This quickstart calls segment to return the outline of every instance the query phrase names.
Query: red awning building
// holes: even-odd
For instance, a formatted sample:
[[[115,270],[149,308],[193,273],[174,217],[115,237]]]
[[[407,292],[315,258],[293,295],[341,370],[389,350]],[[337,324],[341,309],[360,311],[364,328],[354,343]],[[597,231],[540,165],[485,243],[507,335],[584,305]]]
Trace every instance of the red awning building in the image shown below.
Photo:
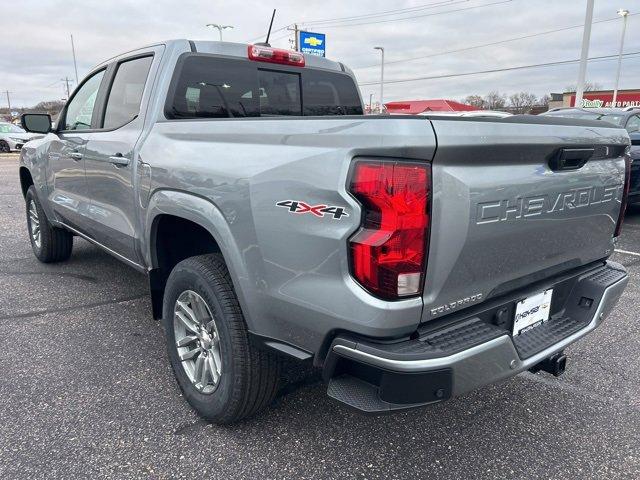
[[[618,108],[635,107],[640,107],[640,89],[618,90],[616,105],[613,105],[613,91],[609,90],[601,91],[589,91],[584,93],[581,108],[601,108],[614,107]],[[562,94],[552,94],[553,101],[549,103],[549,108],[568,107],[574,107],[576,94],[573,92],[565,92]]]
[[[390,102],[384,104],[389,114],[418,114],[431,111],[436,112],[474,111],[478,109],[475,107],[450,100],[438,99],[434,100],[414,100]]]

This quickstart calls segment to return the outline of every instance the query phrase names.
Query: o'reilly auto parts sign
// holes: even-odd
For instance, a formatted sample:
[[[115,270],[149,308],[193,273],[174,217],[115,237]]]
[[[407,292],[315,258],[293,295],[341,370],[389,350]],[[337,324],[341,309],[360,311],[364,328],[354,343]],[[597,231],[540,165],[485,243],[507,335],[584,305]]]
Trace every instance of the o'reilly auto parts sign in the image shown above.
[[[615,105],[613,105],[613,94],[602,93],[604,94],[596,93],[593,94],[585,93],[580,107],[586,109],[590,108],[617,107],[615,108],[636,107],[640,107],[640,94],[636,93],[619,93]],[[575,95],[571,96],[570,106],[575,106]]]
[[[326,39],[325,34],[303,31],[299,32],[300,51],[305,54],[320,56],[324,57],[326,52],[325,45]]]

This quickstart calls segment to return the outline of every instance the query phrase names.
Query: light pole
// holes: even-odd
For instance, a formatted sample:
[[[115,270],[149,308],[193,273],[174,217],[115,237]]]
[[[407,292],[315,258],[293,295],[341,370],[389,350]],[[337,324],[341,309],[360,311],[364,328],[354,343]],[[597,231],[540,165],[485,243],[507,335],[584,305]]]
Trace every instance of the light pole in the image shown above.
[[[220,41],[222,41],[222,31],[226,29],[231,29],[235,28],[231,25],[224,25],[218,24],[210,23],[206,25],[207,27],[212,29],[216,29],[219,31]]]
[[[584,89],[584,85],[586,74],[589,45],[593,15],[594,0],[587,0],[587,6],[586,10],[582,45],[578,79],[576,91],[575,106],[577,108],[582,108],[582,102]]]
[[[384,77],[384,48],[382,47],[377,46],[373,49],[380,50],[381,54],[381,68],[380,91],[380,113],[382,113],[384,105],[383,101]]]
[[[616,77],[614,90],[613,95],[612,103],[612,107],[616,107],[617,98],[619,82],[620,75],[621,69],[621,65],[624,43],[625,34],[626,32],[627,18],[629,14],[629,10],[623,9],[619,9],[617,13],[623,17],[623,25],[620,44]]]
[[[372,93],[370,93],[369,110],[370,115],[372,112],[372,98],[374,94]]]

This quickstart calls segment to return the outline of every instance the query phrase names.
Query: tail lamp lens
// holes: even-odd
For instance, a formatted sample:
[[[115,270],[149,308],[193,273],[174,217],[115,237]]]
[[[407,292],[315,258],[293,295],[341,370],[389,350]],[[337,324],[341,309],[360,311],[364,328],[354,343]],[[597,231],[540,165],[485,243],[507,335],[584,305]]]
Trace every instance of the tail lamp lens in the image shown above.
[[[393,299],[418,294],[422,288],[426,266],[427,245],[430,216],[431,169],[428,164],[385,161],[358,161],[353,168],[349,192],[361,203],[363,212],[361,227],[350,240],[352,274],[359,283],[372,293],[382,298]]]
[[[627,206],[628,196],[630,187],[631,167],[630,148],[627,148],[624,155],[625,163],[625,176],[622,196],[621,201],[620,213],[617,221],[615,230],[614,237],[618,237],[621,233],[622,226],[624,219]]]

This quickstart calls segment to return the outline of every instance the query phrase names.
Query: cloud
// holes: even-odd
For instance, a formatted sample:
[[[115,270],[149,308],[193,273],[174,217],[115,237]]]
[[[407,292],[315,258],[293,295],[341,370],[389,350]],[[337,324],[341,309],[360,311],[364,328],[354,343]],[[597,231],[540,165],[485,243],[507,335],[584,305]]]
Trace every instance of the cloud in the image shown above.
[[[271,4],[250,0],[241,3],[204,0],[110,0],[23,0],[3,5],[3,16],[12,20],[3,24],[2,54],[0,58],[0,90],[10,90],[13,106],[31,106],[39,101],[60,98],[65,94],[61,78],[75,78],[69,34],[74,34],[80,78],[93,66],[112,56],[140,46],[171,38],[217,39],[218,32],[205,28],[205,23],[216,22],[234,25],[234,29],[224,31],[225,40],[241,42],[265,36],[272,8],[278,9],[272,37],[274,46],[289,48],[291,33],[281,27],[298,22],[303,28],[326,33],[328,56],[353,67],[359,82],[379,81],[379,67],[358,68],[379,63],[379,53],[372,48],[382,44],[388,61],[428,55],[580,24],[584,21],[584,2],[560,2],[556,0],[519,0],[460,11],[453,10],[495,3],[500,0],[476,0],[350,1],[325,0],[321,2],[276,1]],[[459,73],[580,58],[582,28],[576,29],[418,60],[388,64],[385,69],[386,80]],[[470,94],[499,90],[509,93],[524,90],[541,95],[562,90],[577,80],[578,64],[385,85],[385,101],[415,98],[461,98]],[[622,20],[593,24],[590,56],[617,54]],[[615,60],[590,63],[587,78],[609,88],[613,86],[616,64]],[[640,56],[624,60],[620,88],[640,88]],[[616,8],[625,7],[634,13],[634,0],[620,0],[619,5],[597,1],[593,20],[616,18]],[[640,37],[633,34],[640,26],[640,15],[629,18],[624,52],[640,51]],[[416,7],[413,11],[354,19],[348,22],[334,20],[312,24],[319,20],[366,15]],[[363,98],[368,99],[371,92],[377,100],[379,85],[362,86]],[[345,26],[346,23],[380,22],[366,25]]]

